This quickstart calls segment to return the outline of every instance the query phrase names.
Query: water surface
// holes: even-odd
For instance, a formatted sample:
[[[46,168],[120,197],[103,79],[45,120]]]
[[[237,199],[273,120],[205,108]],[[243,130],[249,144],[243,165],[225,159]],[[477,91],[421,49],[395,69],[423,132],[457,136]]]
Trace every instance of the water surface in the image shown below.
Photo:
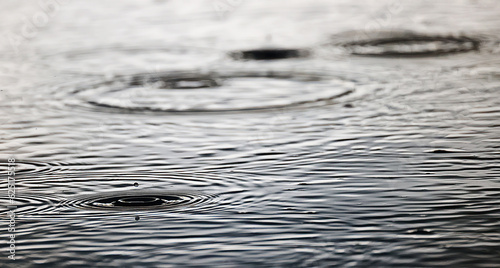
[[[3,238],[7,238],[9,214],[6,173],[11,156],[16,160],[15,188],[16,260],[9,260],[9,243],[2,246],[3,267],[469,267],[497,267],[500,262],[499,214],[500,210],[499,125],[500,108],[499,5],[494,1],[271,1],[195,1],[188,3],[175,1],[103,1],[69,2],[3,1],[0,10],[4,22],[0,27],[7,38],[0,43],[0,117],[2,181],[0,195]]]

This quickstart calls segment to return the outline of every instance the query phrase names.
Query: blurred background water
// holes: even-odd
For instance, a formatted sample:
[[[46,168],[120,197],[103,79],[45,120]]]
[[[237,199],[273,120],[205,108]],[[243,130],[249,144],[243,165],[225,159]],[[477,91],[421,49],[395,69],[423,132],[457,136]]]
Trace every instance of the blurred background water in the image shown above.
[[[495,1],[257,1],[235,0],[186,1],[174,0],[136,1],[4,1],[0,5],[2,38],[0,42],[0,117],[1,201],[2,267],[451,267],[498,267],[500,260],[500,177],[499,158],[500,72],[499,3]],[[15,158],[15,197],[10,204],[7,176],[10,158]],[[10,260],[9,237],[15,234],[15,260]],[[15,216],[15,230],[8,231],[12,212]]]

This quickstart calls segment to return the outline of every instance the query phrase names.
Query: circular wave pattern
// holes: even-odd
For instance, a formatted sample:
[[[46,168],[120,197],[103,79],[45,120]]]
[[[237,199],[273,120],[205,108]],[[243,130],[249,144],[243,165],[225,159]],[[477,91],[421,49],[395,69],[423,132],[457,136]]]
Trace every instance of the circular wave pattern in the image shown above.
[[[6,213],[10,210],[14,211],[18,216],[29,216],[31,217],[40,215],[44,217],[47,215],[56,216],[54,215],[71,216],[67,212],[82,210],[91,210],[100,211],[104,213],[112,211],[154,211],[177,212],[195,212],[200,213],[217,209],[221,199],[218,195],[212,194],[208,194],[196,191],[160,191],[132,190],[130,191],[122,191],[79,196],[72,198],[66,198],[40,193],[21,193],[16,196],[12,204],[8,198],[1,198],[0,203],[5,204],[6,210],[1,210],[0,215]],[[94,213],[85,215],[91,216]]]
[[[253,71],[243,72],[220,72],[207,74],[203,73],[181,72],[146,74],[119,77],[114,80],[96,84],[88,88],[80,89],[73,92],[76,96],[94,108],[115,109],[131,112],[219,112],[261,110],[315,104],[332,100],[353,92],[353,84],[348,81],[312,72],[276,71],[261,72]]]
[[[126,191],[103,193],[92,195],[81,196],[66,202],[66,206],[88,209],[115,210],[121,211],[124,210],[130,210],[134,211],[141,210],[182,210],[194,207],[209,206],[217,202],[218,196],[194,191],[154,191],[134,190],[132,191]]]
[[[280,196],[275,193],[276,189],[263,181],[257,176],[239,175],[236,171],[229,174],[217,172],[204,172],[175,170],[138,174],[126,174],[122,171],[115,171],[109,170],[104,173],[85,168],[84,177],[81,172],[36,176],[27,176],[19,179],[17,183],[18,195],[15,204],[20,215],[44,215],[40,211],[69,216],[73,214],[95,216],[114,211],[150,211],[208,212],[217,210],[238,211],[245,211],[273,201]],[[0,203],[10,204],[5,192],[4,199],[0,198]],[[107,190],[96,192],[95,187],[97,181],[102,188]],[[29,193],[23,190],[30,189]],[[66,188],[71,184],[71,189]]]
[[[409,57],[421,57],[436,56],[462,52],[475,51],[479,49],[480,41],[471,37],[446,35],[430,35],[418,33],[410,31],[380,31],[382,32],[349,34],[351,40],[340,37],[336,37],[344,40],[336,43],[347,49],[349,53],[356,55],[369,56],[392,57],[400,56]]]

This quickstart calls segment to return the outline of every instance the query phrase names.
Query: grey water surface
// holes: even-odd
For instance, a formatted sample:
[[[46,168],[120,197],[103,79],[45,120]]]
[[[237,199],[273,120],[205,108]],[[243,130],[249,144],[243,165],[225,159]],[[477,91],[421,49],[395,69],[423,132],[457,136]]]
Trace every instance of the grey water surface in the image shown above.
[[[0,4],[0,123],[0,172],[1,267],[500,267],[500,1],[332,1],[326,0],[302,1],[226,0],[70,1],[64,0],[26,1],[3,0]]]

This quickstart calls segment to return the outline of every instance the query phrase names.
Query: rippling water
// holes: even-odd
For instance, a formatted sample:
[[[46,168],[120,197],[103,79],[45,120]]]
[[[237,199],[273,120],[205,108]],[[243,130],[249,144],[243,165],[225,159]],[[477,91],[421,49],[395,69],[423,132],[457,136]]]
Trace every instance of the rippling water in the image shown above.
[[[499,177],[500,55],[499,4],[494,1],[259,1],[96,1],[77,3],[66,1],[8,1],[0,3],[4,24],[0,26],[6,38],[0,42],[0,118],[1,198],[2,267],[449,267],[498,267],[500,260],[500,182]],[[10,158],[15,158],[15,197],[10,204],[7,179]],[[15,246],[15,260],[9,260],[9,247]],[[14,212],[16,229],[8,230]],[[16,243],[6,242],[14,234]]]

